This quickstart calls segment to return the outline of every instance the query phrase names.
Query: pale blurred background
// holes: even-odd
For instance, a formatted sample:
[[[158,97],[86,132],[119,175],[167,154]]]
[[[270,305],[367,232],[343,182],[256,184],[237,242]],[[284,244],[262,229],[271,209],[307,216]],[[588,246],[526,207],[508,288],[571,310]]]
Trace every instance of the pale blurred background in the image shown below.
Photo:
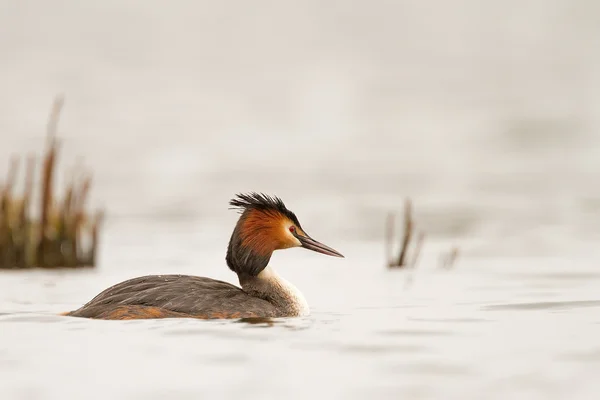
[[[106,208],[108,218],[101,242],[102,260],[97,270],[68,276],[7,274],[2,276],[2,312],[59,312],[78,307],[102,289],[124,278],[147,273],[193,273],[237,282],[224,265],[225,246],[236,217],[226,203],[237,192],[260,191],[281,196],[311,235],[346,254],[345,264],[298,251],[275,256],[286,276],[303,290],[315,312],[310,329],[257,331],[230,325],[185,325],[173,322],[150,325],[87,325],[86,321],[4,319],[13,339],[0,346],[0,368],[8,379],[0,392],[19,399],[92,397],[105,398],[194,398],[203,393],[222,398],[267,397],[305,398],[313,387],[331,398],[491,398],[590,399],[597,390],[599,280],[597,243],[600,233],[600,2],[590,0],[424,1],[104,1],[0,0],[0,177],[5,175],[11,154],[42,153],[49,109],[56,94],[66,95],[59,131],[62,142],[58,174],[63,179],[79,159],[95,174],[91,205]],[[384,269],[383,230],[386,213],[401,210],[405,196],[413,199],[418,226],[428,234],[420,270],[435,270],[438,254],[456,244],[462,252],[455,270],[446,275],[418,275],[413,291],[404,292],[404,277]],[[131,373],[145,381],[144,387],[136,385]]]
[[[80,157],[96,176],[93,197],[114,219],[183,220],[198,224],[220,224],[228,216],[226,201],[237,191],[260,190],[282,196],[307,225],[352,239],[381,239],[384,214],[389,209],[400,209],[403,197],[411,196],[428,233],[455,236],[474,232],[512,236],[543,226],[572,237],[598,236],[594,224],[600,221],[599,151],[600,95],[600,5],[593,1],[543,1],[491,2],[469,1],[270,2],[124,1],[85,2],[63,1],[3,1],[0,14],[1,160],[13,153],[41,152],[46,121],[53,96],[63,92],[67,99],[60,126],[63,142],[60,175]]]

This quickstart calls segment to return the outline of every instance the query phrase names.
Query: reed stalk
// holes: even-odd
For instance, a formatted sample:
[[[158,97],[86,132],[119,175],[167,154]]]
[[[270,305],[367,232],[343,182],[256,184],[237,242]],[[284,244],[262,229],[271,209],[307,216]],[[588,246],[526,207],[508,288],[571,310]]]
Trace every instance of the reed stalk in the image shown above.
[[[417,241],[409,263],[408,259],[409,248],[414,237],[415,225],[412,215],[412,204],[410,199],[406,199],[404,209],[404,227],[402,237],[400,243],[400,248],[397,258],[393,254],[393,245],[395,234],[395,214],[391,213],[387,216],[385,237],[386,247],[386,256],[388,268],[396,268],[415,267],[417,263],[425,236],[424,233],[419,233],[417,237]]]

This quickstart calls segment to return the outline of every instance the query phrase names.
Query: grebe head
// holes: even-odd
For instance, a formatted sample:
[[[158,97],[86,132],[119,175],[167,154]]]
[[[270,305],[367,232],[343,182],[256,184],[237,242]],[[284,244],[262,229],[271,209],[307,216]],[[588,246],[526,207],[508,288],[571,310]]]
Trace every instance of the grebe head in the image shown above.
[[[296,216],[292,211],[288,210],[281,199],[263,194],[251,193],[249,194],[238,194],[229,204],[240,211],[241,215],[237,223],[229,243],[226,260],[229,267],[238,274],[256,276],[267,266],[273,251],[295,247],[301,247],[331,256],[344,257],[341,253],[311,238],[302,228]]]

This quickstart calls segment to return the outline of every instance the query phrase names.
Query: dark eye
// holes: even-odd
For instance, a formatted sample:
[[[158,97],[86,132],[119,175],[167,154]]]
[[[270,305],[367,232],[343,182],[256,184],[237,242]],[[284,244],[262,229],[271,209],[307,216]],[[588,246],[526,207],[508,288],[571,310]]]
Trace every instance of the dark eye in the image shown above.
[[[291,226],[290,225],[289,230],[291,233],[295,233],[296,232],[296,228],[295,226]]]

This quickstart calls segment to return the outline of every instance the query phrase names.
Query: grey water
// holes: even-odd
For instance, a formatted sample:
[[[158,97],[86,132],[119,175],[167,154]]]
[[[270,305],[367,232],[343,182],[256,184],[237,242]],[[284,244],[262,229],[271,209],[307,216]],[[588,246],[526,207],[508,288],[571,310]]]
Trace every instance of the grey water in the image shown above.
[[[0,272],[0,399],[16,399],[303,398],[386,399],[595,399],[600,388],[596,375],[600,364],[600,184],[600,55],[599,7],[594,1],[420,2],[416,1],[304,2],[198,2],[120,1],[90,2],[29,0],[0,2],[0,157],[0,176],[6,173],[10,155],[42,154],[49,108],[56,93],[67,98],[59,126],[60,148],[58,187],[84,167],[94,176],[90,208],[105,208],[108,217],[101,234],[99,264],[95,270]],[[56,315],[80,306],[106,287],[130,277],[156,273],[196,274],[238,283],[223,261],[227,243],[237,216],[226,204],[236,192],[261,191],[282,197],[310,235],[345,254],[342,260],[295,249],[275,253],[270,265],[302,291],[311,307],[310,317],[269,321],[90,321]],[[405,197],[413,200],[417,229],[427,234],[416,269],[392,272],[385,267],[384,224],[388,212],[401,213]],[[459,256],[452,270],[440,268],[440,258],[456,245]]]

